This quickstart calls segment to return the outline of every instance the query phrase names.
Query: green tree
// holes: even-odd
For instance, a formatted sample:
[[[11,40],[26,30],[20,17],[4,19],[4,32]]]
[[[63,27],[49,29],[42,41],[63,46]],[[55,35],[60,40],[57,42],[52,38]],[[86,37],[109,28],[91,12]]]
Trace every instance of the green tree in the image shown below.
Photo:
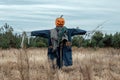
[[[91,47],[90,43],[91,45],[90,40],[90,39],[85,39],[82,44],[83,47]]]
[[[48,40],[45,38],[41,37],[37,37],[33,38],[33,36],[30,40],[30,47],[47,47],[48,45]]]
[[[120,48],[120,33],[116,32],[113,37],[112,40],[112,44],[114,48]]]
[[[99,31],[97,31],[97,33],[96,31],[92,37],[91,42],[92,47],[104,47],[103,38],[103,33]]]
[[[81,47],[83,45],[84,39],[82,36],[78,35],[76,36],[74,36],[72,40],[72,46]]]
[[[9,46],[11,39],[13,38],[13,34],[12,31],[13,33],[13,28],[6,23],[5,22],[4,27],[3,25],[0,29],[0,35],[1,33],[0,39],[1,37],[0,42],[1,42],[0,47],[3,48],[10,48],[10,44]]]
[[[106,33],[103,39],[104,47],[112,47],[112,41],[113,37],[111,33],[110,35],[107,34]]]

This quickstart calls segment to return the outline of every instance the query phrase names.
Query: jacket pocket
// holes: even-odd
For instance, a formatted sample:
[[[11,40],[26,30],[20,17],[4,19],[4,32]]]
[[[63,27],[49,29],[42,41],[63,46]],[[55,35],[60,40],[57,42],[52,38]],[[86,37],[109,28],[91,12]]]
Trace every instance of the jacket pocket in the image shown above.
[[[65,52],[71,52],[72,51],[71,46],[65,46],[64,49]]]

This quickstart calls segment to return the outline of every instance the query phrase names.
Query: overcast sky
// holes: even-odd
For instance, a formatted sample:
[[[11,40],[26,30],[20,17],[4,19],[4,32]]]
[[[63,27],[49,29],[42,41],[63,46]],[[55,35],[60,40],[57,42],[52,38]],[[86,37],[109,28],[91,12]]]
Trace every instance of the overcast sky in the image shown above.
[[[5,23],[7,23],[13,27],[15,31],[30,31],[47,29],[51,29],[55,27],[55,19],[61,15],[64,15],[64,17],[66,21],[65,26],[69,28],[74,28],[79,27],[80,29],[84,29],[88,31],[96,28],[96,26],[102,23],[107,20],[108,20],[102,27],[100,30],[104,31],[102,32],[113,33],[117,31],[120,32],[120,0],[0,0],[0,26],[1,26]]]

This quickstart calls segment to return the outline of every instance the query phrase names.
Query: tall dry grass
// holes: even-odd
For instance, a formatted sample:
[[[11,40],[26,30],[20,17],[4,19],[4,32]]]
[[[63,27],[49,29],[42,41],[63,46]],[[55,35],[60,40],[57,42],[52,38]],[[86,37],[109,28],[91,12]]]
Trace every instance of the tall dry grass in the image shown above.
[[[64,66],[61,70],[60,68],[60,70],[56,68],[54,69],[51,68],[51,64],[47,57],[47,49],[43,48],[39,49],[16,49],[4,50],[0,50],[0,80],[120,80],[120,49],[106,48],[105,49],[103,48],[94,49],[88,48],[87,49],[83,48],[73,48],[73,66],[67,67]]]

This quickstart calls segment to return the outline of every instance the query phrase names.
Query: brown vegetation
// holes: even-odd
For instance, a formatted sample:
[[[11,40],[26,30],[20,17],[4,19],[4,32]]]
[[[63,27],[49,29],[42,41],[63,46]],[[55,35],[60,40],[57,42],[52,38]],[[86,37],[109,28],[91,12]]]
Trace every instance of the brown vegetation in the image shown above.
[[[20,49],[0,50],[0,80],[120,80],[120,51],[119,49],[107,48],[103,49],[103,48],[94,49],[86,48],[88,49],[80,48],[73,48],[73,66],[69,67],[64,67],[60,70],[57,69],[57,68],[54,70],[50,68],[50,65],[47,56],[47,49],[43,48],[39,49]]]

